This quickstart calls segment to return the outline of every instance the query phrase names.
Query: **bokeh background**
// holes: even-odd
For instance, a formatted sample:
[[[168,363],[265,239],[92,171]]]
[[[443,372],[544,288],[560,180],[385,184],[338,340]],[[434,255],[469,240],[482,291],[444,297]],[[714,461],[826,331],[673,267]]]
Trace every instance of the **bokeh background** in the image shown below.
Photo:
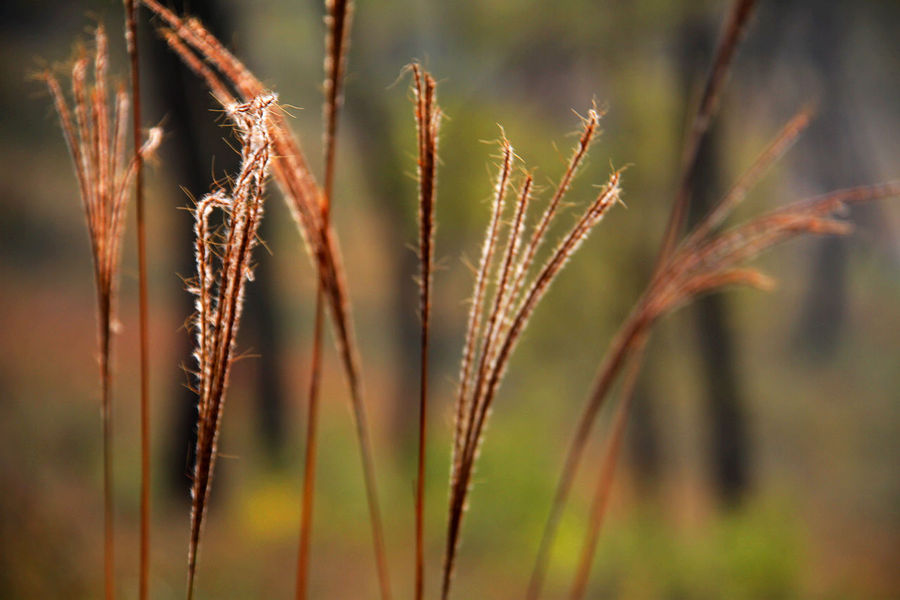
[[[609,109],[600,139],[570,198],[586,200],[613,166],[630,165],[623,182],[628,209],[616,209],[598,229],[538,309],[501,389],[482,454],[463,535],[455,598],[516,598],[522,595],[569,435],[606,347],[649,275],[674,188],[686,115],[696,98],[728,1],[601,0],[442,2],[431,0],[360,1],[353,27],[339,154],[334,218],[345,258],[371,413],[392,573],[398,597],[411,596],[417,369],[414,130],[403,65],[417,57],[437,76],[444,113],[439,176],[437,258],[427,520],[429,597],[436,593],[445,522],[452,402],[472,275],[487,217],[498,122],[545,186],[559,178],[582,112],[595,100]],[[610,511],[596,557],[591,598],[897,598],[900,586],[900,206],[890,201],[851,212],[858,231],[847,240],[807,239],[776,249],[758,262],[780,282],[773,294],[738,290],[705,300],[662,322],[651,342]],[[62,70],[98,19],[111,31],[114,71],[124,78],[121,5],[110,0],[57,3],[11,0],[0,10],[0,598],[97,598],[102,586],[101,450],[92,270],[75,180],[49,97],[32,75],[48,66]],[[738,60],[704,156],[697,205],[715,200],[795,110],[812,100],[819,116],[788,157],[761,183],[737,218],[804,196],[900,176],[900,5],[890,0],[762,0]],[[238,342],[247,355],[234,369],[198,580],[200,598],[288,598],[293,588],[314,279],[295,227],[273,184],[254,281]],[[167,133],[158,162],[148,170],[153,426],[153,598],[179,598],[184,589],[193,397],[185,387],[190,338],[182,326],[192,308],[180,277],[192,274],[189,202],[236,165],[228,131],[208,94],[161,44],[146,11],[141,20],[146,124],[161,123]],[[293,110],[293,124],[316,171],[320,170],[323,8],[317,1],[172,2],[205,20]],[[333,352],[327,356],[312,564],[312,598],[374,598],[376,591],[360,468],[344,380]],[[115,386],[115,480],[118,581],[122,598],[137,597],[138,435],[136,264],[132,221],[126,234]],[[604,414],[561,530],[548,583],[548,597],[562,596],[575,568],[608,415]]]

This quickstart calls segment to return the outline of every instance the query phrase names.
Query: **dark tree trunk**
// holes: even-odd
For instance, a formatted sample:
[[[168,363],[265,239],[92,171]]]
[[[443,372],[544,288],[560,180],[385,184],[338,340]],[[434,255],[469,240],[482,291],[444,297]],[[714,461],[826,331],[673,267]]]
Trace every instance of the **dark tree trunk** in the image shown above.
[[[719,294],[702,297],[690,308],[702,361],[702,375],[705,384],[707,425],[710,436],[709,443],[710,478],[719,500],[726,506],[736,505],[748,489],[750,482],[750,450],[741,398],[734,341],[730,329],[730,318],[726,298]],[[689,221],[692,225],[706,214],[722,193],[720,153],[717,130],[714,125],[700,150],[699,164],[693,184]],[[685,97],[689,97],[693,84],[704,76],[714,49],[716,28],[707,23],[693,25],[687,24],[684,31],[682,66],[686,92]]]
[[[656,391],[651,384],[653,377],[647,374],[655,367],[651,360],[646,360],[634,392],[635,397],[631,405],[631,412],[628,428],[628,455],[636,483],[643,498],[656,494],[662,472],[662,454],[656,404]]]
[[[850,16],[842,7],[831,1],[796,0],[787,14],[801,31],[800,39],[803,46],[790,54],[808,57],[813,72],[819,75],[819,110],[822,115],[808,134],[809,140],[818,151],[811,154],[803,163],[803,172],[816,190],[828,190],[860,183],[852,178],[866,171],[856,158],[855,136],[848,118],[850,102],[844,89],[843,58],[847,51],[847,20]],[[817,242],[808,288],[801,310],[796,336],[797,345],[811,358],[824,360],[831,356],[838,346],[845,320],[847,299],[846,279],[847,257],[847,241],[837,236],[830,236]]]
[[[174,210],[191,205],[182,187],[198,198],[209,191],[214,181],[235,172],[239,165],[239,157],[225,142],[229,134],[218,122],[215,111],[221,110],[199,79],[184,67],[181,61],[150,28],[144,26],[142,40],[147,68],[144,89],[149,105],[146,122],[163,122],[167,136],[162,151],[162,161],[169,178],[164,196]],[[278,376],[277,329],[274,325],[269,257],[266,252],[258,252],[258,278],[249,289],[246,322],[241,341],[261,355],[256,397],[260,400],[261,430],[273,454],[283,439],[281,426],[282,396]],[[192,378],[185,373],[170,414],[168,430],[172,439],[164,444],[168,454],[165,458],[168,488],[175,497],[188,500],[196,439],[196,395],[187,387]],[[176,258],[176,272],[184,278],[194,275],[192,220],[186,214],[175,220],[174,229],[167,234],[164,243],[175,246],[172,253]],[[186,8],[213,32],[227,40],[233,30],[228,11],[218,3],[203,0],[177,2],[171,7],[180,13]],[[172,364],[159,366],[166,369],[179,368],[194,369],[193,338],[183,331]],[[181,280],[174,277],[166,294],[178,299],[179,313],[186,317],[194,312],[193,298],[185,292]],[[147,13],[143,11],[141,18],[147,20]]]

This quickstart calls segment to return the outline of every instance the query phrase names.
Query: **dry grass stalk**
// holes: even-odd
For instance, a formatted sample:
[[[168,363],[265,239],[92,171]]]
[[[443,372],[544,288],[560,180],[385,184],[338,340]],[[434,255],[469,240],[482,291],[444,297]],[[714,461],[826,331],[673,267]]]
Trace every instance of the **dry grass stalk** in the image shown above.
[[[420,293],[419,306],[421,322],[420,384],[417,471],[415,511],[415,599],[421,600],[424,592],[424,523],[426,439],[427,411],[429,334],[434,256],[435,206],[438,135],[442,113],[436,103],[436,85],[433,77],[414,62],[411,66],[413,73],[414,112],[417,127],[419,200],[418,207],[420,275],[419,279]]]
[[[720,94],[725,85],[734,57],[743,38],[758,0],[734,0],[730,12],[723,25],[723,30],[714,53],[714,57],[695,116],[689,129],[683,152],[680,179],[660,249],[658,264],[672,251],[683,230],[688,211],[688,207],[699,162],[700,148],[718,108]]]
[[[682,155],[681,172],[654,270],[654,277],[675,247],[683,230],[690,198],[699,161],[700,149],[719,104],[718,100],[725,83],[734,58],[755,7],[757,0],[734,0],[723,28],[695,115],[688,130]],[[634,338],[643,326],[639,303],[621,328],[605,357],[594,385],[592,396],[602,398],[596,403],[590,402],[580,417],[568,451],[539,545],[536,559],[526,593],[526,600],[536,600],[540,595],[552,545],[560,518],[582,453],[601,403],[631,351]]]
[[[88,80],[89,59],[83,51],[72,67],[74,109],[70,109],[61,86],[55,76],[48,72],[43,77],[51,93],[73,161],[87,223],[91,246],[98,306],[98,335],[100,350],[100,363],[103,440],[104,548],[105,598],[114,597],[114,542],[112,497],[111,348],[116,312],[117,284],[127,201],[140,161],[155,150],[161,139],[161,129],[151,129],[148,139],[130,161],[126,161],[126,141],[129,97],[121,85],[116,91],[110,108],[106,82],[108,61],[106,33],[101,25],[95,31],[94,81],[92,86]]]
[[[494,258],[510,175],[513,152],[507,140],[502,140],[502,162],[495,190],[491,218],[477,275],[464,348],[452,466],[448,528],[443,571],[442,598],[448,598],[463,516],[486,420],[510,357],[532,313],[556,276],[612,205],[620,199],[620,172],[614,172],[598,195],[558,244],[544,264],[538,266],[535,259],[538,250],[597,129],[599,114],[593,108],[583,123],[582,135],[563,176],[542,216],[535,225],[529,242],[523,249],[522,238],[532,186],[532,176],[526,175],[518,193],[508,234],[500,253],[500,262],[494,266]],[[492,272],[496,281],[492,302],[485,303],[486,288]],[[531,271],[536,271],[529,286],[525,283]],[[483,326],[481,322],[487,311],[487,318]]]
[[[338,244],[333,228],[323,223],[323,193],[309,169],[298,142],[287,126],[283,114],[276,112],[270,115],[269,126],[273,147],[273,175],[283,193],[314,264],[331,313],[336,340],[349,386],[360,450],[378,572],[382,590],[387,589],[387,573],[383,531],[375,479],[368,420],[364,400],[357,348],[353,333],[347,288]],[[229,85],[245,103],[265,90],[263,84],[210,33],[195,19],[182,19],[155,0],[140,1],[164,21],[171,30],[162,32],[168,44],[196,74],[202,78],[218,101],[226,106],[235,101]]]
[[[635,340],[634,356],[624,377],[621,393],[621,398],[615,414],[602,460],[596,488],[590,511],[590,522],[582,549],[570,594],[570,600],[580,600],[584,595],[597,543],[611,492],[628,416],[638,375],[640,371],[641,359],[646,342],[646,334]]]
[[[194,212],[197,274],[187,289],[196,296],[196,311],[191,325],[197,339],[194,354],[197,364],[196,378],[198,407],[196,459],[192,489],[191,529],[188,558],[188,599],[193,595],[198,549],[212,481],[217,451],[217,441],[243,305],[245,283],[252,278],[252,251],[257,242],[256,234],[263,214],[265,184],[271,163],[272,148],[268,120],[275,107],[275,95],[263,94],[248,103],[231,105],[225,108],[240,136],[242,160],[240,170],[229,195],[219,190],[205,196],[198,202]],[[215,208],[226,214],[224,231],[217,233],[210,228],[209,219]]]
[[[141,101],[136,9],[135,0],[124,0],[125,20],[125,37],[130,67],[131,93],[134,105],[132,116],[132,136],[136,166],[135,187],[135,207],[137,231],[138,274],[139,286],[140,398],[141,442],[140,546],[139,555],[139,600],[147,600],[149,596],[150,528],[150,420],[149,397],[149,346],[146,247],[146,234],[144,214],[143,177],[143,159],[137,150],[141,125]]]
[[[326,0],[327,37],[324,69],[326,75],[324,83],[325,100],[323,114],[325,129],[323,142],[325,169],[321,211],[323,229],[329,226],[333,190],[337,121],[338,113],[342,100],[342,87],[349,27],[352,17],[352,3],[344,0]],[[298,548],[298,561],[295,591],[296,600],[302,600],[307,597],[308,581],[309,552],[312,522],[316,466],[318,413],[325,298],[321,279],[317,283],[313,344],[311,358],[302,500]],[[386,566],[379,565],[380,573],[386,573]],[[387,581],[386,576],[379,579],[384,586]]]

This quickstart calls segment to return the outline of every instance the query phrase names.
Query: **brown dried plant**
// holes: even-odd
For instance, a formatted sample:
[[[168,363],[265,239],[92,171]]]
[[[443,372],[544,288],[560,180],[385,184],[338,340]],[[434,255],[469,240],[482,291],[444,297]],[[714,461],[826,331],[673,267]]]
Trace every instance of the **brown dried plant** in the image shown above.
[[[328,229],[333,197],[338,115],[342,99],[342,88],[348,42],[348,34],[352,18],[352,3],[347,0],[326,0],[327,24],[324,91],[326,99],[323,110],[325,128],[323,141],[325,170],[322,203],[322,227]],[[308,586],[309,549],[312,526],[316,465],[318,417],[324,311],[324,291],[321,278],[317,283],[314,329],[308,400],[302,498],[299,534],[295,596],[297,600],[306,600]],[[386,598],[390,591],[383,587],[382,593]],[[386,579],[382,579],[382,585],[386,585]]]
[[[491,215],[477,271],[463,350],[452,457],[448,525],[442,579],[441,597],[446,599],[449,594],[463,518],[479,448],[483,438],[486,421],[510,357],[535,308],[561,270],[609,209],[620,197],[620,171],[614,172],[595,199],[588,206],[542,264],[537,263],[536,257],[550,227],[598,129],[600,114],[593,107],[583,121],[581,136],[564,173],[540,219],[534,226],[528,242],[523,248],[523,237],[533,183],[532,174],[525,174],[517,194],[503,245],[498,244],[506,207],[506,199],[515,157],[512,147],[504,136],[501,140],[501,162],[493,197]],[[492,300],[487,302],[487,293],[491,280],[495,280]]]
[[[147,266],[146,255],[146,231],[144,213],[143,159],[137,149],[141,126],[141,103],[137,24],[137,6],[134,0],[124,0],[125,22],[125,37],[130,68],[131,94],[134,105],[132,116],[132,139],[135,149],[134,158],[136,162],[135,193],[139,294],[140,409],[141,465],[139,576],[139,599],[145,600],[149,599],[150,523],[150,497],[151,487],[150,464],[149,347]]]
[[[417,168],[419,195],[418,207],[420,272],[419,277],[419,307],[421,322],[420,353],[420,384],[415,519],[415,582],[414,593],[416,600],[421,600],[424,593],[424,526],[426,435],[428,388],[428,363],[434,251],[436,183],[438,135],[442,113],[436,102],[436,82],[430,74],[423,71],[416,62],[411,67],[413,74],[414,113],[417,129],[418,153]]]
[[[74,107],[70,109],[60,83],[51,72],[41,74],[52,96],[75,169],[90,239],[98,307],[98,338],[100,351],[101,407],[103,435],[104,561],[105,598],[114,597],[114,540],[112,484],[112,409],[111,386],[112,338],[115,331],[118,277],[126,210],[130,189],[140,161],[156,149],[161,139],[161,129],[151,128],[147,141],[136,151],[136,157],[126,161],[126,141],[129,98],[123,87],[119,86],[113,96],[111,106],[107,84],[108,42],[104,29],[100,24],[94,33],[95,46],[93,84],[88,81],[89,59],[85,50],[81,51],[71,70]]]
[[[385,600],[391,596],[380,507],[378,499],[373,456],[356,343],[353,333],[348,295],[336,234],[325,216],[325,196],[309,169],[298,142],[287,125],[283,114],[275,112],[270,115],[269,130],[273,146],[273,175],[283,194],[305,242],[330,310],[337,344],[348,383],[360,450],[377,569],[382,596]],[[182,19],[155,0],[141,0],[144,5],[165,22],[167,28],[162,32],[167,43],[198,76],[202,78],[215,98],[224,106],[236,103],[234,93],[246,102],[264,92],[263,84],[196,19]]]
[[[220,189],[203,197],[193,210],[197,275],[188,285],[188,290],[196,296],[196,310],[191,325],[195,335],[196,385],[198,404],[196,456],[192,489],[191,529],[188,558],[188,599],[193,595],[198,549],[212,481],[217,451],[217,442],[242,310],[246,282],[253,277],[252,251],[257,242],[257,231],[263,215],[265,186],[272,160],[272,142],[269,129],[269,119],[275,108],[276,97],[272,94],[263,94],[246,103],[226,105],[226,112],[236,127],[241,143],[241,168],[231,187],[231,195]],[[210,225],[210,217],[216,208],[225,214],[224,230],[216,232]]]

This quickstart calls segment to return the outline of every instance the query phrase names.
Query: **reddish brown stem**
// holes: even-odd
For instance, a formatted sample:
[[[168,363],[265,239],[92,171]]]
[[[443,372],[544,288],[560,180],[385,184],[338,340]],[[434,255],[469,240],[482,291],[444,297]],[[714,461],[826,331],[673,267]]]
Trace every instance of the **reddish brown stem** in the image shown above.
[[[143,188],[143,160],[140,153],[141,103],[136,11],[135,0],[125,0],[126,40],[130,63],[131,86],[133,103],[132,121],[134,157],[136,168],[135,185],[139,295],[140,397],[141,475],[140,520],[139,599],[146,600],[149,596],[150,516],[150,424],[149,401],[149,349],[146,241]]]
[[[634,389],[641,366],[647,335],[644,334],[634,342],[634,347],[622,387],[621,399],[612,424],[610,436],[601,465],[600,473],[591,508],[591,520],[579,560],[579,564],[570,594],[570,600],[581,600],[584,595],[605,514],[607,509],[631,404]]]
[[[304,472],[296,586],[295,596],[297,600],[303,600],[307,597],[308,581],[309,548],[311,533],[314,496],[316,462],[319,385],[321,360],[321,343],[314,343],[311,364],[311,372],[307,421]],[[324,303],[321,284],[317,292],[314,337],[315,342],[321,340],[324,317]]]
[[[643,317],[642,301],[640,302],[633,313],[626,321],[609,349],[597,377],[588,402],[578,421],[564,464],[551,506],[551,510],[545,525],[526,595],[529,600],[536,599],[540,594],[553,542],[555,538],[561,515],[570,491],[595,419],[621,368],[634,347],[635,341],[650,324]]]
[[[422,72],[418,64],[413,64],[415,101],[415,114],[418,137],[419,222],[420,294],[421,338],[420,353],[420,384],[417,469],[415,512],[415,600],[421,600],[424,592],[424,523],[426,436],[428,384],[428,358],[434,238],[435,183],[436,175],[437,135],[441,113],[435,103],[435,83],[430,74]]]
[[[325,125],[324,142],[324,160],[325,168],[323,193],[320,199],[321,222],[322,232],[319,239],[325,240],[324,232],[329,226],[331,205],[333,193],[337,124],[342,91],[343,75],[347,44],[346,33],[349,28],[352,11],[351,3],[347,0],[326,0],[328,29],[325,59],[325,100],[323,112]],[[321,373],[325,292],[321,277],[317,283],[314,332],[310,370],[310,381],[307,420],[307,439],[305,451],[303,488],[295,596],[299,600],[307,597],[309,552],[315,485],[315,465],[317,445],[317,424]]]
[[[699,159],[700,148],[718,107],[718,100],[737,49],[756,4],[756,0],[735,0],[724,26],[705,85],[704,90],[685,143],[682,160],[681,175],[661,246],[657,266],[657,270],[674,248],[683,230]]]
[[[113,600],[115,595],[114,570],[114,532],[112,466],[112,418],[111,395],[111,334],[110,321],[111,315],[108,297],[100,297],[100,319],[101,371],[101,409],[102,431],[103,473],[104,522],[104,587],[106,600]]]

